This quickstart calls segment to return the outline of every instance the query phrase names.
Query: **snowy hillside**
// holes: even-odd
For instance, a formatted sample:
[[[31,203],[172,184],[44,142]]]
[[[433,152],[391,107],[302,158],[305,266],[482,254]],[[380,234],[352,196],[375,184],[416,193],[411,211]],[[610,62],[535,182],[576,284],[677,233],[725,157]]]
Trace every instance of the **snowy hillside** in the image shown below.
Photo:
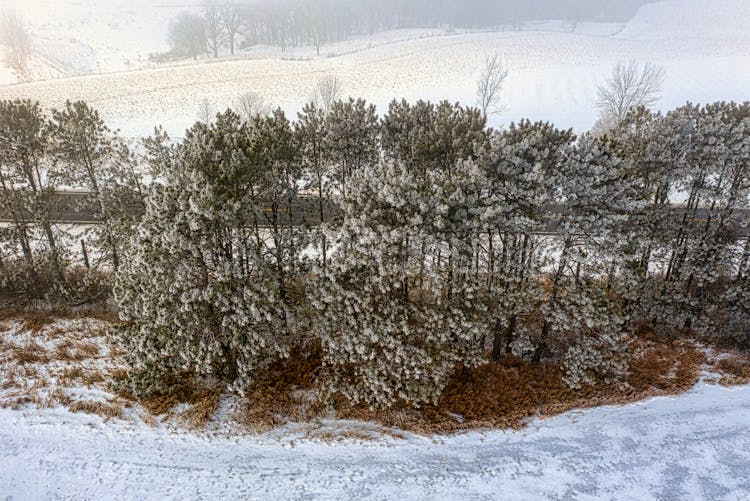
[[[745,0],[670,0],[645,7],[619,33],[611,26],[581,25],[574,34],[543,30],[549,26],[538,25],[539,31],[460,34],[416,33],[400,34],[411,39],[399,42],[382,35],[373,43],[360,40],[334,46],[324,47],[323,52],[337,57],[308,58],[303,50],[288,55],[302,59],[282,60],[271,50],[259,49],[256,55],[247,59],[183,65],[0,87],[0,98],[34,98],[50,106],[60,105],[65,99],[84,99],[103,111],[104,118],[130,135],[148,134],[158,122],[177,136],[197,118],[199,104],[207,99],[216,111],[234,105],[239,95],[252,90],[294,115],[311,93],[317,79],[332,73],[341,79],[346,94],[368,98],[383,109],[392,98],[448,100],[474,104],[475,83],[485,56],[498,51],[511,69],[505,92],[506,114],[493,120],[496,125],[523,117],[553,121],[559,125],[585,129],[594,123],[596,88],[617,61],[633,59],[663,64],[667,71],[662,108],[669,109],[688,101],[747,100],[750,87],[750,29],[750,7]],[[158,30],[145,29],[144,36],[162,37],[163,21]]]
[[[472,433],[442,438],[411,437],[364,443],[348,440],[330,445],[301,437],[289,430],[259,438],[231,438],[174,434],[160,428],[102,423],[101,419],[60,410],[20,412],[0,409],[0,493],[13,499],[207,499],[245,498],[250,499],[608,499],[639,500],[666,499],[747,499],[750,495],[750,387],[726,388],[700,385],[690,393],[676,398],[659,398],[623,407],[571,412],[545,421],[535,421],[522,431]]]
[[[7,10],[18,14],[29,24],[34,40],[34,48],[37,54],[36,59],[47,62],[47,66],[60,68],[65,74],[118,71],[142,67],[148,63],[148,53],[168,50],[166,38],[166,28],[170,20],[182,10],[198,10],[201,1],[179,0],[109,0],[105,1],[91,0],[3,0],[1,10]],[[37,79],[49,78],[50,74],[42,67],[31,70],[32,76]],[[9,77],[0,75],[0,82],[10,82]]]

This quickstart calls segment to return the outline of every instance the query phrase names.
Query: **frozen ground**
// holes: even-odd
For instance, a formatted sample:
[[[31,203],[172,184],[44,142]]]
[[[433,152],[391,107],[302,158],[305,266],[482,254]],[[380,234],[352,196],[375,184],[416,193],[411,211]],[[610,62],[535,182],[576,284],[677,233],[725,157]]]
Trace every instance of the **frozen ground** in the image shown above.
[[[57,410],[20,412],[0,409],[0,496],[12,499],[394,499],[624,499],[700,499],[741,500],[750,498],[750,386],[726,388],[701,384],[689,393],[675,398],[658,398],[626,406],[571,412],[546,420],[532,422],[527,429],[516,432],[478,432],[438,439],[411,437],[361,443],[350,441],[330,445],[299,438],[288,432],[260,438],[233,438],[179,434],[141,425],[103,424],[99,418]]]
[[[627,26],[581,25],[574,33],[562,33],[554,23],[536,25],[537,31],[445,34],[414,31],[378,35],[374,41],[359,40],[324,48],[322,58],[311,57],[303,48],[284,59],[265,48],[239,59],[76,77],[0,87],[0,98],[34,98],[49,106],[59,106],[67,99],[85,99],[101,110],[108,121],[128,135],[149,134],[155,124],[163,124],[172,135],[178,136],[198,118],[199,103],[207,99],[216,111],[234,106],[238,97],[246,91],[256,91],[294,117],[311,93],[317,78],[333,73],[341,79],[345,94],[367,98],[383,110],[392,98],[448,100],[474,104],[476,83],[485,56],[498,51],[511,69],[504,96],[508,111],[491,121],[497,126],[523,116],[581,130],[589,128],[595,120],[596,89],[618,61],[633,59],[663,64],[667,72],[661,109],[670,109],[687,101],[744,100],[750,98],[750,3],[745,0],[671,0],[644,7]]]

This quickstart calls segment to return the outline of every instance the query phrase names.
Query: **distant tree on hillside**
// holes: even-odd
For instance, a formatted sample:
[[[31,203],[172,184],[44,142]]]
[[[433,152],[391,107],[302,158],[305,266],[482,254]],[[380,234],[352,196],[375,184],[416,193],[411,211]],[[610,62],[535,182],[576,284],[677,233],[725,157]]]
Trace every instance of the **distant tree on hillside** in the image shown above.
[[[204,23],[202,18],[184,11],[176,17],[170,24],[168,34],[168,40],[171,47],[172,53],[178,56],[188,56],[197,59],[198,55],[206,51],[206,40]]]
[[[218,57],[220,48],[224,45],[227,37],[224,15],[224,10],[222,5],[215,0],[206,0],[203,4],[202,12],[205,29],[205,36],[207,49],[212,53],[214,58]]]
[[[5,62],[23,78],[28,77],[28,65],[32,52],[32,47],[31,36],[27,27],[23,20],[13,13],[8,12],[0,15],[0,44],[4,45],[6,49]]]
[[[198,114],[198,119],[205,124],[209,124],[214,118],[216,113],[212,104],[208,99],[204,99],[199,103]]]
[[[606,83],[598,88],[598,99],[597,104],[600,114],[600,119],[595,129],[604,130],[616,126],[623,121],[630,110],[641,107],[650,108],[658,102],[663,85],[665,70],[660,66],[649,63],[642,65],[632,60],[626,63],[621,62],[616,65]]]
[[[237,112],[242,118],[248,121],[258,115],[263,116],[271,115],[272,108],[268,101],[263,96],[258,93],[250,91],[243,94],[237,99]]]
[[[503,86],[507,78],[509,73],[501,58],[497,53],[486,58],[483,71],[477,83],[477,105],[480,109],[485,117],[491,114],[496,114],[502,112],[502,107],[500,103]]]
[[[342,90],[341,82],[336,75],[329,75],[322,78],[316,84],[311,100],[315,105],[326,113],[330,110],[332,105],[341,98]]]
[[[228,1],[225,1],[221,6],[221,19],[229,46],[231,55],[235,55],[235,39],[241,25],[241,18],[239,10],[236,4]]]

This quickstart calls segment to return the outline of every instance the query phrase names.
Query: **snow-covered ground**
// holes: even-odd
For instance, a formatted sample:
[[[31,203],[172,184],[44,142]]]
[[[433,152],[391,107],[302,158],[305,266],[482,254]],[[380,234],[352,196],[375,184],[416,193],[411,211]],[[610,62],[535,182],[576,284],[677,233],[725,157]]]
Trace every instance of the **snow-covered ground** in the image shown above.
[[[31,70],[32,77],[47,78],[51,76],[44,71],[45,67],[55,68],[64,73],[71,74],[116,71],[138,68],[148,64],[148,54],[167,51],[167,25],[182,10],[199,11],[201,0],[1,0],[0,11],[11,11],[23,19],[31,31],[38,67]],[[6,74],[5,81],[9,81],[11,77]],[[0,83],[3,77],[0,71]]]
[[[155,65],[149,59],[149,55],[168,51],[167,26],[182,11],[201,13],[202,0],[3,0],[0,4],[0,12],[13,12],[21,17],[30,30],[36,55],[30,72],[32,79],[46,79],[68,74],[98,73],[138,69]],[[396,30],[353,38],[345,42],[325,44],[320,53],[320,57],[333,57],[409,40],[447,35],[446,30],[425,28]],[[561,21],[526,22],[525,30],[587,33],[605,36],[619,32],[624,26],[619,23],[569,23]],[[243,51],[238,57],[254,58],[313,59],[319,57],[314,47],[292,47],[283,51],[277,47],[256,46]],[[3,71],[3,63],[0,59],[0,83],[13,83],[17,78],[8,70]],[[229,49],[224,47],[221,56],[229,55]]]
[[[687,101],[744,100],[750,98],[750,3],[745,0],[670,0],[644,7],[626,26],[582,25],[573,33],[560,32],[554,24],[538,24],[535,31],[489,33],[456,33],[413,32],[381,34],[373,41],[359,40],[324,48],[321,58],[310,57],[310,50],[300,49],[285,59],[263,47],[238,59],[69,78],[0,87],[0,98],[31,98],[56,107],[68,99],[84,99],[100,109],[107,120],[128,135],[149,134],[155,124],[163,124],[171,134],[178,136],[197,119],[200,102],[207,100],[217,111],[235,105],[239,95],[253,90],[294,116],[311,94],[317,79],[333,73],[341,79],[345,94],[367,98],[383,110],[392,98],[448,100],[474,104],[476,83],[485,57],[495,52],[502,55],[511,73],[504,94],[507,112],[492,119],[495,126],[524,116],[582,130],[590,127],[595,119],[596,89],[618,61],[634,59],[662,64],[667,72],[661,109],[670,109]]]
[[[522,431],[471,433],[442,438],[411,437],[373,442],[347,441],[329,444],[303,439],[285,431],[259,438],[236,438],[200,436],[135,425],[104,423],[97,417],[58,410],[20,412],[0,409],[0,497],[12,499],[322,499],[629,499],[643,501],[654,499],[686,499],[745,500],[750,498],[750,386],[726,388],[701,384],[688,394],[673,398],[657,398],[631,405],[570,412],[548,420],[535,421]]]

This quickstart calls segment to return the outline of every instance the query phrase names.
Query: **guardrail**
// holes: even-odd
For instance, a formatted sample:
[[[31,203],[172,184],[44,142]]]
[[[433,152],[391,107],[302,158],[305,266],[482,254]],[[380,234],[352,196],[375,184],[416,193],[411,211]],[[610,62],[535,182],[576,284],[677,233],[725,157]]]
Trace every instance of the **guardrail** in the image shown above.
[[[51,195],[47,201],[52,223],[90,225],[100,223],[98,202],[88,192],[59,192]],[[276,211],[277,224],[285,226],[318,226],[321,222],[319,202],[315,197],[300,196],[285,204]],[[540,234],[556,234],[566,215],[567,211],[564,205],[550,207],[549,214],[544,217],[544,226],[534,232]],[[730,227],[735,231],[738,238],[745,239],[750,238],[750,209],[736,209],[729,221]],[[701,208],[689,217],[702,223],[716,220],[717,211]],[[322,221],[328,221],[340,215],[340,210],[334,203],[324,202]],[[134,196],[125,209],[135,217],[140,217],[144,212],[144,206]],[[257,215],[259,225],[264,226],[271,226],[274,212],[270,206]],[[13,222],[7,207],[0,206],[0,222],[7,223]],[[685,217],[685,208],[675,205],[673,209],[676,218]]]

